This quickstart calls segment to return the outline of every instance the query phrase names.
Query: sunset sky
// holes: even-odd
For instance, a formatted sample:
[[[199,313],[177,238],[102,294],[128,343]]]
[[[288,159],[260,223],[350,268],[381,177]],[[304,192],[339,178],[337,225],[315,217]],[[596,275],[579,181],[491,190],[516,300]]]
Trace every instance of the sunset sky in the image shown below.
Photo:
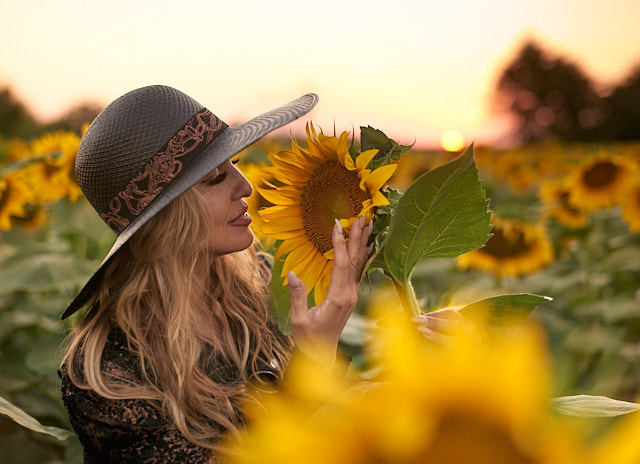
[[[239,1],[193,0],[189,1],[141,0],[79,1],[2,0],[0,7],[0,87],[9,86],[37,117],[46,120],[59,116],[73,105],[88,99],[105,104],[131,89],[156,82],[171,85],[188,93],[228,123],[237,123],[308,92],[319,93],[320,102],[310,115],[286,129],[300,130],[309,119],[327,132],[347,130],[362,125],[372,125],[403,143],[434,144],[448,130],[460,131],[466,140],[500,143],[506,127],[491,111],[491,94],[500,71],[527,38],[580,65],[585,73],[604,87],[620,82],[640,60],[640,0],[485,0],[481,2],[466,0],[431,1],[409,0]]]

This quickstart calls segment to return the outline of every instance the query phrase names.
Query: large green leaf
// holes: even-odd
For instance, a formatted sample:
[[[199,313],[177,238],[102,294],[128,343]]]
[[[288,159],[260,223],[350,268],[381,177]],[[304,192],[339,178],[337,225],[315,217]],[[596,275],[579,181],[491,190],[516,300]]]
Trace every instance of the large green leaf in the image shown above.
[[[617,400],[604,396],[577,395],[568,396],[552,398],[551,403],[551,408],[560,414],[583,417],[613,417],[626,414],[640,410],[640,404],[626,401]]]
[[[36,432],[52,436],[62,441],[73,435],[70,431],[58,427],[48,426],[43,426],[39,421],[8,401],[4,397],[0,396],[0,413],[8,417],[20,425]]]
[[[472,320],[481,321],[493,325],[504,326],[518,324],[524,321],[527,317],[537,306],[546,301],[551,301],[550,297],[523,293],[525,294],[508,294],[487,298],[460,308],[459,313]]]
[[[396,281],[402,283],[407,282],[417,263],[424,258],[452,258],[481,247],[490,236],[490,215],[484,190],[478,178],[478,173],[473,157],[473,147],[469,147],[461,156],[450,162],[424,174],[411,185],[399,201],[393,215],[387,236],[371,266],[381,268]]]

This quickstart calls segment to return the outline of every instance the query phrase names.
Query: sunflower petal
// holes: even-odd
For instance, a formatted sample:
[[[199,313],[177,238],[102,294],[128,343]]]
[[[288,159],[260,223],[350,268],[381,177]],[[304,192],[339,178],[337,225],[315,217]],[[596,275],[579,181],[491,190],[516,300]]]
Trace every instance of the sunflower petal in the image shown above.
[[[372,149],[363,152],[358,155],[356,159],[356,167],[358,171],[364,170],[379,151],[376,149]]]
[[[378,191],[386,184],[398,167],[397,164],[391,164],[389,165],[382,166],[376,169],[367,177],[365,181],[366,185],[370,192]]]
[[[276,236],[288,232],[302,230],[300,231],[304,231],[304,226],[302,218],[287,217],[282,220],[272,221],[274,220],[265,223],[262,229],[263,233]]]
[[[263,198],[270,203],[277,205],[290,205],[299,204],[300,192],[293,189],[286,189],[282,188],[274,189],[268,189],[260,187],[256,187],[256,189]]]

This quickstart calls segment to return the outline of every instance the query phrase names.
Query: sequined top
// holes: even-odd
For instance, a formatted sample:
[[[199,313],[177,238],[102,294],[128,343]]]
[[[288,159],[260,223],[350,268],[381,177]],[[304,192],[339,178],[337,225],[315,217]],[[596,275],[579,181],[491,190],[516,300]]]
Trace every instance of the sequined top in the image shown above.
[[[114,400],[105,398],[90,390],[80,389],[69,379],[67,371],[64,367],[59,372],[62,382],[62,398],[69,415],[71,423],[83,447],[85,464],[114,463],[200,463],[217,462],[208,450],[188,441],[162,412],[147,401],[135,399]],[[128,349],[125,336],[121,332],[113,331],[108,338],[102,358],[102,370],[105,375],[141,383],[141,375],[138,356]],[[216,366],[213,373],[216,381],[231,383],[239,382],[240,375],[229,366]]]

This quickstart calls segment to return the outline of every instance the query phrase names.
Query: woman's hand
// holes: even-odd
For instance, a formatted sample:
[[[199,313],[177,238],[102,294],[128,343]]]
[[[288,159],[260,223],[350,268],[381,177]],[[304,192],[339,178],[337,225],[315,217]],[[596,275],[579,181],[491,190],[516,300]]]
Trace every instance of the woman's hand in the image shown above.
[[[326,299],[317,306],[308,309],[306,285],[293,272],[289,272],[288,278],[291,302],[290,320],[294,342],[302,353],[330,369],[334,362],[339,339],[348,319],[357,303],[361,274],[373,246],[367,247],[367,242],[372,230],[372,221],[365,227],[365,220],[362,216],[353,222],[350,230],[349,239],[345,241],[343,230],[337,220],[332,232],[332,242],[334,249],[334,264]]]
[[[464,335],[465,336],[470,334],[477,335],[476,328],[472,322],[457,311],[462,307],[451,306],[417,316],[411,319],[417,324],[417,329],[428,339],[439,344],[446,344],[452,337]]]

